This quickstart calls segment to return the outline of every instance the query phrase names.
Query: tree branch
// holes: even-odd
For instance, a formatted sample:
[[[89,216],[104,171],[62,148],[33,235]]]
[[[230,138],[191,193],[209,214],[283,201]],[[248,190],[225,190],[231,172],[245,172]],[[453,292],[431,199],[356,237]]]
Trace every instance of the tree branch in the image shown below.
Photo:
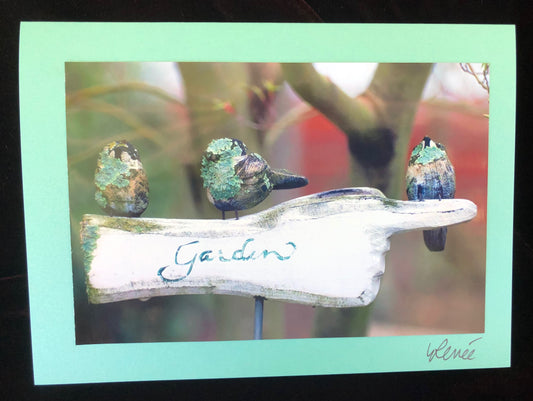
[[[126,91],[140,91],[160,98],[171,103],[185,107],[185,105],[178,99],[167,92],[157,87],[140,82],[130,82],[128,83],[110,85],[100,85],[82,89],[66,95],[66,102],[67,106],[72,105],[82,100],[97,96]]]
[[[290,63],[281,65],[287,81],[296,92],[306,101],[322,113],[342,130],[346,133],[354,132],[356,130],[363,134],[369,128],[377,126],[377,116],[376,112],[370,104],[363,101],[359,98],[352,99],[332,82],[326,77],[318,73],[310,63]]]
[[[347,135],[350,150],[356,163],[355,170],[364,172],[363,182],[356,182],[357,185],[368,185],[376,187],[383,191],[388,191],[391,184],[397,177],[396,172],[402,171],[414,117],[423,88],[431,70],[432,64],[416,63],[392,63],[380,64],[369,87],[364,94],[353,100],[333,83],[317,72],[311,64],[305,63],[282,64],[286,80],[300,96],[312,106],[321,112]],[[398,183],[394,182],[392,196],[399,196]],[[400,179],[400,185],[404,181]]]

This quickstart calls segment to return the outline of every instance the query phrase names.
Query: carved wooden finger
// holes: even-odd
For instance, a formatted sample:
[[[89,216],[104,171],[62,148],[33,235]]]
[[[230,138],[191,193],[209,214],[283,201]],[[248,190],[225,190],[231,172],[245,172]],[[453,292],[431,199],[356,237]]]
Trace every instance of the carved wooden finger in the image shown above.
[[[261,212],[234,220],[164,219],[113,217],[85,215],[82,222],[81,241],[84,254],[89,302],[104,303],[130,299],[183,294],[227,294],[243,296],[260,296],[271,299],[330,307],[350,307],[367,305],[375,299],[385,267],[385,254],[389,249],[389,237],[396,232],[449,226],[470,220],[476,215],[476,205],[469,201],[460,199],[415,201],[399,201],[386,198],[380,191],[370,188],[346,188],[293,199]]]

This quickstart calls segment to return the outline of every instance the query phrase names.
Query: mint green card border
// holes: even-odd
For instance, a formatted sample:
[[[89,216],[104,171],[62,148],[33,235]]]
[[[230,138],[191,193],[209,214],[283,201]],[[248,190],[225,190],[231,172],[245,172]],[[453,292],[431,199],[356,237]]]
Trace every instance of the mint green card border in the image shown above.
[[[511,319],[512,243],[516,69],[514,26],[503,25],[262,24],[166,23],[78,23],[22,22],[20,36],[20,86],[21,142],[34,379],[39,384],[303,375],[505,367],[510,366]],[[491,77],[489,140],[488,220],[485,320],[485,333],[479,334],[389,337],[206,342],[76,345],[75,338],[67,168],[64,63],[72,61],[121,61],[320,62],[489,62]],[[428,346],[437,347],[446,337],[452,346],[475,349],[474,359],[427,360]],[[480,337],[471,347],[467,344]]]

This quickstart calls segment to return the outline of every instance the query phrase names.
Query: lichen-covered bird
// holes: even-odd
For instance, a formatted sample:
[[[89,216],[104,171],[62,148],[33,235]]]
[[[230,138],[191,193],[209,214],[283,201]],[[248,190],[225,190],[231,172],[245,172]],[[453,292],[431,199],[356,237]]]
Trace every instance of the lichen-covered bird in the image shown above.
[[[112,216],[138,217],[148,208],[149,198],[149,191],[148,180],[137,150],[131,143],[123,140],[112,142],[105,146],[98,157],[94,183],[96,187],[95,198],[98,205],[107,213]]]
[[[238,219],[238,211],[252,208],[264,200],[272,190],[298,188],[308,184],[307,178],[294,174],[282,169],[271,169],[267,163],[259,154],[253,153],[248,154],[248,150],[244,143],[237,139],[225,138],[212,140],[203,154],[201,165],[201,175],[208,199],[215,207],[222,211],[222,217],[225,218],[225,211],[234,211]]]
[[[422,201],[425,199],[449,199],[455,197],[455,174],[454,169],[447,155],[444,145],[435,142],[428,137],[425,137],[413,150],[409,162],[406,175],[407,193],[408,199]],[[432,251],[442,251],[445,247],[447,231],[446,227],[429,230],[423,232],[424,241],[428,249]]]

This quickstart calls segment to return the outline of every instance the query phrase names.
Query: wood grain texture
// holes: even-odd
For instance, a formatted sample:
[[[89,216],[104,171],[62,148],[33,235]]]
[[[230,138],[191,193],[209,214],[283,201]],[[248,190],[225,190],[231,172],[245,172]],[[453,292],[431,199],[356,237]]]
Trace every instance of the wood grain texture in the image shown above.
[[[90,303],[102,303],[158,296],[185,294],[228,294],[242,296],[262,296],[266,298],[329,307],[350,307],[367,305],[375,299],[385,267],[385,254],[389,249],[389,237],[396,232],[449,226],[471,220],[476,214],[477,208],[471,201],[459,199],[418,201],[399,201],[386,198],[380,191],[370,188],[346,188],[293,199],[261,212],[235,220],[163,219],[112,217],[85,214],[82,223],[81,240],[85,263],[87,288]]]

